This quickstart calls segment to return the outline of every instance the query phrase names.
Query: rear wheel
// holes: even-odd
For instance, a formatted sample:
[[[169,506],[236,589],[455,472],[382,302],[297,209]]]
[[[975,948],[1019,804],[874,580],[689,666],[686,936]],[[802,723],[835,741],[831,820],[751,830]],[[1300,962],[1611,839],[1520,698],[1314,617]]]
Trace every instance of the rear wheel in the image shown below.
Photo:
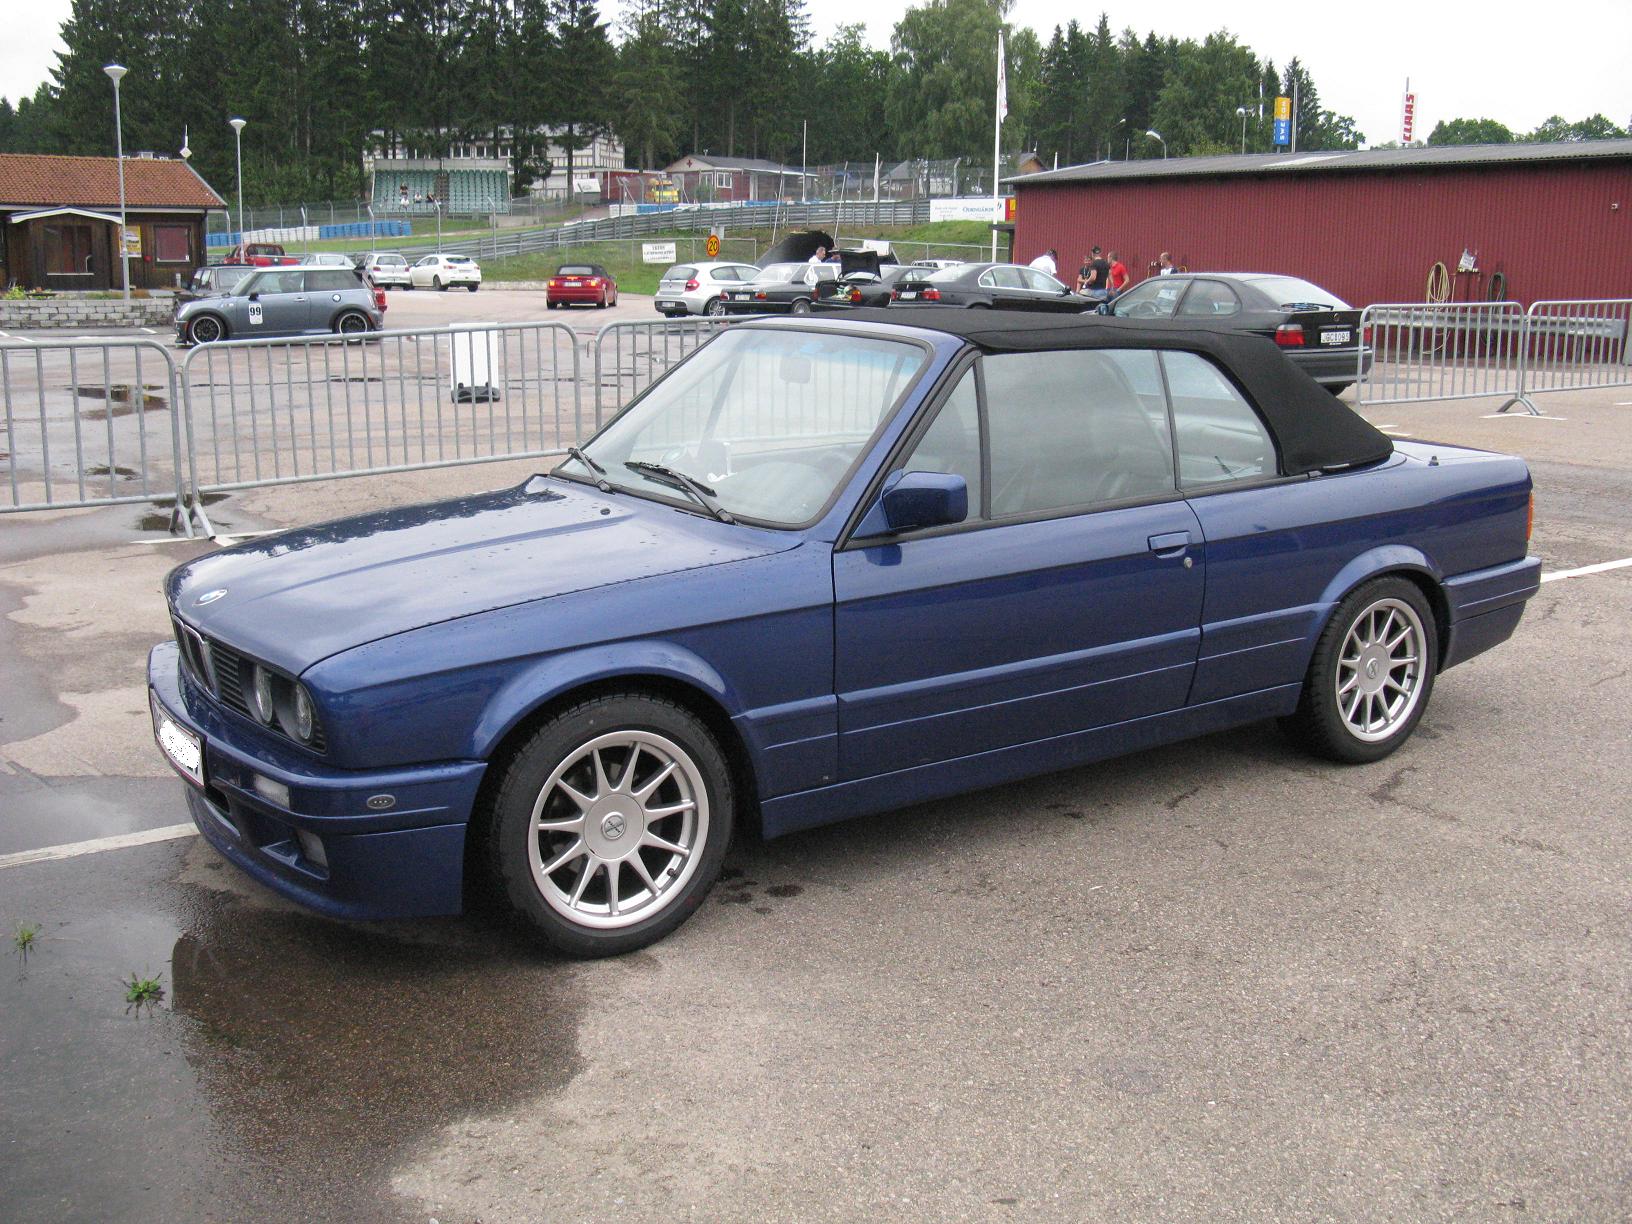
[[[704,314],[710,317],[723,317],[726,312],[725,305],[723,297],[716,297],[708,302],[704,309]]]
[[[556,950],[579,957],[614,956],[649,944],[670,933],[696,911],[717,878],[733,831],[735,798],[726,758],[710,732],[692,713],[670,702],[636,692],[594,698],[565,710],[543,725],[506,763],[489,814],[486,848],[489,864],[514,909]]]
[[[1295,713],[1280,722],[1293,741],[1317,755],[1348,763],[1367,763],[1389,755],[1408,738],[1426,710],[1438,664],[1436,626],[1433,613],[1420,589],[1408,579],[1384,576],[1354,590],[1340,605],[1318,641]]]
[[[811,310],[811,306],[809,301],[805,299],[797,299],[791,304],[790,313],[797,315],[804,315],[809,314]]]
[[[367,317],[358,311],[347,311],[336,317],[332,325],[332,330],[337,334],[352,336],[364,334],[371,330],[371,326]]]
[[[201,315],[191,321],[188,326],[188,337],[193,344],[204,344],[220,341],[226,337],[225,325],[218,317],[211,315]]]
[[[479,289],[479,285],[475,284],[471,284],[467,286],[468,290],[472,293],[476,293]]]

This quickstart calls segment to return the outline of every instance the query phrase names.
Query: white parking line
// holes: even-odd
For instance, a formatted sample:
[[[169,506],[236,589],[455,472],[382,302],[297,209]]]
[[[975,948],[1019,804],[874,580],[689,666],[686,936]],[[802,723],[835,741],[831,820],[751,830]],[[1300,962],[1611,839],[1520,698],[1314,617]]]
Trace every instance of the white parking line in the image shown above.
[[[1543,574],[1539,581],[1544,582],[1590,575],[1624,568],[1632,567],[1632,557],[1615,560],[1581,567],[1574,569]]]
[[[1534,414],[1526,412],[1500,412],[1482,415],[1482,419],[1512,419],[1566,421],[1569,419],[1548,414]]]
[[[0,869],[35,863],[52,861],[112,850],[127,848],[196,835],[196,827],[189,823],[73,843],[47,847],[0,856]]]

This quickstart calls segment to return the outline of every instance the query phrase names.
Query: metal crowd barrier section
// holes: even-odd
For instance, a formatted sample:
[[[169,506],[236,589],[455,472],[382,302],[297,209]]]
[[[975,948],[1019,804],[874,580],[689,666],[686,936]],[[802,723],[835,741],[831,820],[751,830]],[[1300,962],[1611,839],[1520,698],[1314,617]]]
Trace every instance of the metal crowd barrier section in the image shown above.
[[[179,525],[192,534],[185,512],[182,410],[176,366],[170,352],[157,341],[138,338],[110,338],[0,344],[0,400],[4,413],[4,434],[0,438],[0,469],[5,483],[0,512],[137,503],[169,498],[173,527]]]
[[[1541,413],[1532,396],[1560,391],[1598,389],[1632,385],[1632,298],[1615,299],[1538,301],[1532,304],[1524,316],[1524,336],[1519,353],[1519,382],[1514,394],[1498,411],[1505,412],[1517,404],[1533,414]]]
[[[495,323],[281,340],[234,340],[197,346],[179,364],[189,466],[186,486],[194,494],[511,459],[554,454],[587,432],[578,335],[561,323]],[[208,528],[199,499],[194,512]]]
[[[594,418],[590,428],[597,428],[672,366],[718,332],[735,321],[732,317],[690,317],[686,318],[611,323],[601,329],[594,340]]]
[[[1513,395],[1519,393],[1525,319],[1522,307],[1516,302],[1488,303],[1420,303],[1380,304],[1364,307],[1360,322],[1362,338],[1355,388],[1358,405]]]

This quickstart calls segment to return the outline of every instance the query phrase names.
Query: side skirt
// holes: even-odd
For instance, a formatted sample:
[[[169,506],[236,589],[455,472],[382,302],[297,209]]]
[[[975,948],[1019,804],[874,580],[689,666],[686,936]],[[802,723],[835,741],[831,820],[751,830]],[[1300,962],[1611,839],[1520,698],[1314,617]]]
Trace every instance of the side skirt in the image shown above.
[[[1288,715],[1295,709],[1302,684],[1291,684],[1136,719],[762,801],[763,831],[768,838],[895,808],[956,795],[1191,738],[1267,718]]]

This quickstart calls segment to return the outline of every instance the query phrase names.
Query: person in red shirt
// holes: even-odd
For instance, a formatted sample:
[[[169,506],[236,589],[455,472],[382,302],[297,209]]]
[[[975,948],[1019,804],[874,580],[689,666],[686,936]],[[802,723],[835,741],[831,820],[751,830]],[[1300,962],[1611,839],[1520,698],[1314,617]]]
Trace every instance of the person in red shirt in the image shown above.
[[[1113,298],[1126,288],[1130,280],[1130,274],[1125,264],[1121,261],[1117,252],[1111,251],[1109,255],[1110,265],[1108,287]]]

